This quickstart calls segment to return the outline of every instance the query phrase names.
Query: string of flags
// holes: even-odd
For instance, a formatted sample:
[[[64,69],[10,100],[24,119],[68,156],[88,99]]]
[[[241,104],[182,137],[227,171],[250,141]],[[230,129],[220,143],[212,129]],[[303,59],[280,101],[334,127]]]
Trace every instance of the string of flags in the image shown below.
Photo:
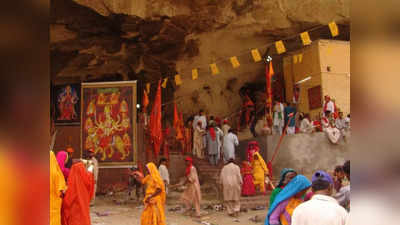
[[[304,46],[310,45],[312,42],[309,32],[315,29],[314,29],[300,33],[299,36]],[[284,54],[287,50],[284,43],[284,40],[280,40],[275,42],[274,43],[275,49],[277,54]],[[332,37],[335,37],[339,35],[339,29],[335,21],[328,23],[329,29]],[[254,47],[250,52],[254,62],[258,62],[262,61],[261,55],[258,49]],[[209,68],[213,76],[220,74],[220,71],[218,67],[216,62],[209,64]],[[237,56],[233,56],[229,59],[233,68],[236,69],[240,67],[241,65]],[[302,63],[303,55],[302,53],[293,55],[293,63]],[[180,74],[176,74],[173,78],[177,87],[183,84],[183,82]],[[197,80],[199,76],[199,72],[198,68],[191,69],[191,76],[192,80]],[[167,86],[169,76],[162,79],[162,85],[161,83],[162,88],[166,88]],[[146,88],[145,90],[149,95],[150,91],[150,82],[146,84]],[[287,40],[292,38],[286,38]]]

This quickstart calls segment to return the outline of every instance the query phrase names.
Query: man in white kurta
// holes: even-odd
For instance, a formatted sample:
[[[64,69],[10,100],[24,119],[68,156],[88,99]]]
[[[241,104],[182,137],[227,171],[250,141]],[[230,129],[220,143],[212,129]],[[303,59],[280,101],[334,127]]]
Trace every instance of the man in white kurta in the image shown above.
[[[303,118],[303,119],[300,124],[300,132],[305,133],[312,133],[314,129],[314,128],[308,117],[307,117]]]
[[[224,161],[224,163],[227,163],[229,159],[235,159],[235,146],[239,146],[239,142],[237,136],[232,132],[232,128],[225,137],[224,135],[223,147]]]
[[[160,165],[158,169],[160,175],[165,185],[166,194],[168,194],[168,186],[170,183],[170,178],[168,170],[166,164],[167,164],[167,160],[165,158],[161,158],[160,161]]]
[[[238,216],[240,209],[240,199],[241,193],[242,179],[239,166],[235,165],[233,159],[230,159],[228,163],[222,168],[220,176],[220,181],[222,185],[223,195],[225,204],[227,208],[228,214],[231,216]]]
[[[281,135],[284,127],[285,122],[284,119],[284,105],[280,102],[278,100],[274,106],[273,123],[273,134],[277,134]]]
[[[340,130],[336,128],[332,123],[331,125],[327,127],[324,131],[328,138],[331,143],[336,144],[337,144],[341,136],[341,134]]]
[[[225,135],[227,135],[231,127],[229,126],[228,122],[229,121],[225,119],[223,122],[222,129],[225,137]]]

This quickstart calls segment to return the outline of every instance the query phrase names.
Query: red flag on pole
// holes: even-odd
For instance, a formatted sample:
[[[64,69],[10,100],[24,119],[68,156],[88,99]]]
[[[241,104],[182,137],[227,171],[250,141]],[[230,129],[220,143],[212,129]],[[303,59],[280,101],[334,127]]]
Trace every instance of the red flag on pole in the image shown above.
[[[159,153],[161,144],[162,142],[162,126],[161,122],[162,118],[161,103],[161,81],[159,81],[156,95],[151,114],[150,121],[150,134],[153,145],[155,156],[157,157]]]
[[[271,79],[274,74],[274,71],[272,66],[272,62],[271,60],[267,66],[266,64],[266,80],[267,102],[267,106],[271,108],[272,106],[272,94]]]
[[[173,123],[176,133],[176,139],[179,140],[183,139],[183,136],[181,127],[181,123],[176,103],[174,103],[174,123]]]

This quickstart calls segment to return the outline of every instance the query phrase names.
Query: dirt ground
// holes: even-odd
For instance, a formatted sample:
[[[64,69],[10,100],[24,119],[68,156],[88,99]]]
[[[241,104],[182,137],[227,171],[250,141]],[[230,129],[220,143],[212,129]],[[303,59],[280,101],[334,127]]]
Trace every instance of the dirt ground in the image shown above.
[[[236,219],[228,216],[226,211],[216,211],[212,209],[204,209],[208,206],[218,204],[218,201],[214,200],[212,196],[204,196],[202,203],[202,217],[200,220],[190,216],[186,216],[182,214],[182,210],[174,211],[169,211],[169,209],[177,208],[179,205],[179,193],[173,192],[167,197],[166,212],[166,225],[197,225],[201,224],[208,225],[228,225],[235,224],[240,225],[263,224],[267,211],[266,209],[258,210],[250,210],[246,212],[241,212],[240,216]],[[130,199],[126,197],[116,196],[98,196],[94,206],[90,208],[90,212],[93,225],[140,225],[140,216],[143,209],[142,202],[135,199]],[[257,218],[257,222],[250,220],[256,216]]]

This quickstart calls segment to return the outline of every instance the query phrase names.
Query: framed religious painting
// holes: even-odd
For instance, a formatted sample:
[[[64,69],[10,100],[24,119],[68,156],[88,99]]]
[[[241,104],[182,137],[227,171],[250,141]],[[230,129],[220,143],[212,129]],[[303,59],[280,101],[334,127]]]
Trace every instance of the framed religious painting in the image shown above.
[[[317,109],[322,107],[322,100],[321,87],[320,85],[312,88],[308,89],[308,94],[309,106],[309,110]]]
[[[137,113],[136,109],[137,95],[136,89],[137,85],[136,81],[123,81],[121,82],[82,83],[81,88],[82,97],[81,128],[81,154],[85,154],[89,149],[93,149],[97,157],[98,161],[101,165],[129,165],[136,164],[137,146],[137,142],[136,119]]]
[[[81,88],[80,84],[67,84],[65,85],[57,85],[52,87],[52,91],[51,95],[52,101],[52,107],[51,111],[54,122],[58,125],[76,125],[80,123],[81,92]]]

